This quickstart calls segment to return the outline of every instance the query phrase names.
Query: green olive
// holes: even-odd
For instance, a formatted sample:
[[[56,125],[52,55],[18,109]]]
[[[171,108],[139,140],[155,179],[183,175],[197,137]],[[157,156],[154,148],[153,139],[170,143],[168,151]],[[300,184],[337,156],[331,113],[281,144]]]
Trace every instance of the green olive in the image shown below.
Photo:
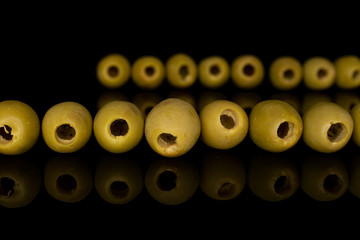
[[[218,88],[226,84],[229,78],[230,72],[230,68],[228,62],[223,57],[217,56],[212,56],[204,59],[200,61],[198,68],[199,72],[199,80],[202,85],[208,88]]]
[[[360,157],[358,154],[357,157],[356,157],[351,161],[349,169],[349,192],[353,194],[355,196],[359,198],[360,198]]]
[[[346,145],[351,137],[354,125],[353,120],[349,112],[345,109],[337,104],[330,102],[321,102],[312,106],[309,110],[304,113],[303,118],[304,125],[303,140],[309,147],[317,151],[327,153],[338,151]]]
[[[38,139],[40,132],[40,122],[38,116],[34,110],[28,105],[20,101],[14,100],[7,100],[0,102],[0,153],[8,155],[16,155],[21,154],[31,149],[36,143]]]
[[[183,100],[175,98],[169,98],[162,101],[154,107],[148,115],[145,121],[145,134],[147,142],[154,151],[161,155],[168,157],[176,157],[187,153],[195,144],[199,138],[201,129],[199,116],[194,108],[187,102]]]
[[[349,182],[348,177],[348,173],[346,168],[343,162],[339,159],[331,155],[314,155],[302,161],[301,169],[300,184],[302,190],[310,197],[318,201],[330,201],[335,200],[341,197],[347,191]]]
[[[303,67],[304,75],[304,83],[307,88],[314,90],[322,90],[330,88],[335,82],[336,72],[334,64],[326,58],[322,57],[314,57],[307,59],[304,63]]]
[[[193,85],[195,82],[197,78],[198,73],[198,69],[196,63],[189,55],[181,53],[179,53],[172,56],[167,60],[166,65],[166,72],[168,83],[172,86],[176,88],[187,88]]]
[[[351,111],[351,115],[353,119],[354,123],[354,127],[353,134],[352,138],[355,144],[360,147],[360,103],[353,107]]]
[[[301,104],[301,113],[303,114],[308,110],[314,105],[321,102],[331,102],[332,100],[328,93],[320,92],[308,92],[303,95],[303,96]]]
[[[124,85],[128,82],[130,75],[131,67],[129,62],[125,56],[118,54],[109,54],[100,60],[97,66],[97,78],[100,83],[104,86],[108,88],[116,88],[120,87]]]
[[[349,55],[345,55],[347,56],[342,56],[335,60],[335,62],[334,62],[337,75],[335,83],[336,83],[336,86],[342,89],[352,89],[356,88],[360,86],[360,60],[357,56]]]
[[[204,143],[213,148],[220,149],[227,149],[232,148],[239,144],[246,136],[248,131],[248,117],[245,111],[237,104],[233,102],[225,100],[218,100],[209,104],[202,109],[200,113],[201,127],[201,138]]]
[[[40,169],[34,162],[27,159],[20,158],[12,159],[14,158],[5,159],[1,158],[0,161],[0,206],[8,208],[17,208],[26,206],[30,204],[37,196],[40,191],[42,182]]]
[[[73,156],[67,155],[57,155],[48,160],[45,165],[44,172],[44,185],[46,190],[50,196],[59,201],[72,203],[81,201],[86,198],[91,191],[93,186],[92,173],[91,169],[89,165],[85,159]]]
[[[57,152],[64,153],[69,153],[77,151],[83,147],[87,143],[91,136],[92,132],[92,117],[89,111],[81,104],[74,102],[62,102],[51,107],[45,114],[42,121],[42,134],[46,144],[51,149]]]
[[[252,140],[258,147],[271,152],[281,152],[287,150],[295,145],[300,138],[303,130],[303,125],[301,117],[294,107],[284,101],[278,100],[266,100],[257,104],[252,110],[249,118],[250,122],[249,129],[250,136]]]
[[[243,190],[245,186],[246,182],[246,174],[245,167],[241,159],[239,159],[237,155],[228,152],[220,151],[211,151],[206,153],[201,163],[200,174],[200,187],[203,192],[208,196],[216,200],[228,200],[236,198]]]
[[[137,162],[133,159],[121,157],[107,157],[102,159],[97,163],[95,171],[94,181],[94,185],[96,190],[102,199],[112,204],[125,204],[130,202],[134,199],[139,195],[143,188],[143,177],[142,170]]]
[[[302,79],[303,73],[302,67],[300,62],[296,59],[292,57],[284,56],[285,57],[280,57],[274,60],[270,66],[269,72],[269,76],[271,84],[276,88],[280,90],[288,90],[296,88],[300,83]]]
[[[135,104],[125,101],[113,101],[103,106],[97,113],[94,119],[93,129],[95,137],[100,146],[106,150],[113,153],[121,153],[126,152],[134,148],[139,143],[143,136],[144,122],[143,114]]]
[[[266,201],[276,202],[284,200],[289,198],[293,196],[297,190],[300,182],[299,175],[295,162],[291,159],[280,156],[268,153],[263,155],[257,155],[249,161],[248,168],[248,176],[247,180],[248,186],[252,193],[258,197]]]
[[[257,87],[263,82],[264,76],[264,67],[260,59],[253,55],[243,55],[238,57],[232,62],[231,69],[231,77],[234,84],[238,87],[245,89],[252,89]]]
[[[338,91],[340,92],[336,92],[334,96],[334,102],[343,107],[347,110],[350,111],[356,105],[360,103],[360,95],[355,92],[349,91]]]
[[[194,164],[186,159],[178,158],[171,159],[167,158],[165,159],[157,159],[150,163],[145,173],[145,186],[147,191],[154,200],[166,205],[179,205],[189,200],[195,193],[198,188],[199,182],[199,174],[197,169]]]
[[[162,61],[158,58],[154,56],[144,56],[139,58],[133,63],[132,70],[132,79],[137,86],[144,89],[154,89],[160,86],[164,80],[165,74],[165,67]]]

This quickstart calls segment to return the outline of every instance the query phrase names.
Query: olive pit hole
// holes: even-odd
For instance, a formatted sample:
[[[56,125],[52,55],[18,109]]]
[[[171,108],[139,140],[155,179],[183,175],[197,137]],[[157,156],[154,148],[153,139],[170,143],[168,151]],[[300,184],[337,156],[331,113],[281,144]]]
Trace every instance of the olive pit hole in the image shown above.
[[[69,174],[65,174],[60,176],[59,176],[56,181],[56,189],[57,189],[59,193],[66,194],[73,194],[77,187],[77,182],[75,178],[71,175]]]
[[[329,141],[332,142],[336,142],[340,141],[345,137],[346,133],[346,129],[344,125],[345,124],[339,123],[333,123],[335,124],[331,124],[331,125],[327,132],[327,136]]]
[[[189,75],[189,71],[188,66],[184,65],[180,67],[179,72],[180,75],[182,80],[186,80],[184,79]]]
[[[176,144],[176,141],[177,137],[172,135],[173,134],[166,133],[162,133],[158,136],[157,141],[160,146],[166,148],[164,147],[169,147]]]
[[[155,73],[155,68],[153,66],[149,66],[145,68],[145,72],[147,76],[152,77]]]
[[[343,186],[343,182],[340,177],[336,174],[330,174],[324,179],[323,186],[323,187],[325,191],[330,193],[335,194],[341,190]]]
[[[74,138],[76,134],[76,132],[74,128],[68,124],[61,124],[56,130],[56,138],[58,141],[59,142],[63,144],[67,144],[71,143]]]
[[[210,73],[213,75],[217,75],[221,72],[220,67],[216,64],[215,64],[211,66],[210,69]]]
[[[176,173],[170,170],[166,170],[164,171],[158,175],[157,181],[157,185],[161,190],[165,191],[169,191],[175,188],[176,187],[176,183],[177,177]]]
[[[280,124],[277,130],[277,136],[282,139],[284,139],[290,137],[292,134],[294,126],[294,124],[290,122],[284,121],[284,122]]]
[[[110,188],[111,193],[115,196],[120,198],[124,198],[128,195],[129,189],[129,187],[127,183],[123,181],[115,181],[111,183]]]
[[[283,77],[287,80],[292,80],[294,78],[294,74],[295,75],[293,70],[291,69],[287,69],[289,70],[285,70],[283,74]]]
[[[327,76],[328,73],[326,69],[321,68],[317,71],[317,75],[319,79],[322,79]]]
[[[15,181],[12,179],[7,177],[3,177],[1,178],[0,179],[0,197],[2,197],[9,198],[14,192]]]
[[[120,136],[124,136],[128,133],[129,127],[126,120],[122,119],[117,119],[113,121],[110,126],[110,131],[112,135],[116,137]]]
[[[252,64],[248,64],[246,65],[245,65],[243,69],[243,73],[248,76],[252,76],[254,74],[255,70],[254,66],[250,65]]]
[[[7,142],[12,140],[13,136],[11,133],[12,132],[12,128],[7,125],[2,125],[4,126],[0,127],[0,142]],[[4,141],[1,141],[2,140]]]
[[[227,129],[231,129],[235,127],[237,120],[236,113],[231,109],[225,109],[220,115],[220,122],[223,127]]]
[[[279,176],[281,177],[277,178],[274,184],[274,189],[277,194],[284,194],[290,191],[292,186],[289,180],[286,176]]]
[[[118,76],[120,71],[119,71],[118,67],[114,66],[112,66],[108,68],[108,74],[109,76],[114,78]]]
[[[236,189],[234,184],[232,183],[227,182],[223,184],[222,184],[218,190],[217,193],[218,196],[222,198],[232,198],[230,197],[234,196],[235,192]]]

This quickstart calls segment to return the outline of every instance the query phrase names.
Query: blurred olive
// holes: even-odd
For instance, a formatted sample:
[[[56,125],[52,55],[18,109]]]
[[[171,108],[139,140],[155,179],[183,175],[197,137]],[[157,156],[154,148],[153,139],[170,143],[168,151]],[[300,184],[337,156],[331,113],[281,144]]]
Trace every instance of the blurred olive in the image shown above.
[[[124,93],[119,91],[107,91],[99,95],[97,102],[97,110],[98,110],[103,106],[108,103],[112,101],[127,101],[129,100],[128,96]]]
[[[232,101],[236,103],[245,110],[245,112],[249,115],[252,109],[256,104],[260,102],[262,98],[261,97],[259,93],[255,92],[238,92],[232,96]]]
[[[336,92],[334,98],[334,102],[346,109],[346,110],[351,111],[354,106],[358,104],[360,104],[360,94],[356,92],[350,91],[339,91],[341,92]]]
[[[195,109],[199,112],[207,105],[210,103],[211,103],[216,100],[227,100],[228,98],[223,92],[219,91],[210,91],[210,90],[201,93],[198,98],[197,105],[197,109]]]
[[[134,95],[132,101],[140,110],[143,113],[144,117],[145,118],[152,109],[155,106],[164,99],[157,93],[155,92],[142,92]]]
[[[355,196],[359,198],[360,198],[360,155],[358,155],[351,161],[349,169],[349,192],[353,194]]]
[[[271,95],[270,99],[280,100],[288,103],[292,106],[299,112],[300,112],[301,107],[301,103],[299,99],[295,94],[283,92],[278,92]]]
[[[187,102],[193,106],[195,109],[196,107],[196,100],[194,96],[190,91],[184,90],[174,90],[170,92],[167,97],[170,98],[176,98],[181,99]]]
[[[326,93],[320,92],[308,92],[303,95],[302,100],[301,107],[301,111],[299,111],[303,114],[314,105],[321,102],[331,102],[332,100],[330,96]]]

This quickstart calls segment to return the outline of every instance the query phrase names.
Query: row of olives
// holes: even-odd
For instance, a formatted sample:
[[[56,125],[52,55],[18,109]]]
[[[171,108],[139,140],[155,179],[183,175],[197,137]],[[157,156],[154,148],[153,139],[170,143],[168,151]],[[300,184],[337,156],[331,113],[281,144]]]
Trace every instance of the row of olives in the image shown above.
[[[195,145],[199,138],[207,145],[216,149],[230,149],[240,144],[249,133],[251,139],[259,147],[270,152],[282,152],[291,148],[303,137],[304,142],[311,148],[319,152],[330,153],[342,149],[352,138],[355,144],[360,146],[360,104],[355,105],[350,111],[333,102],[321,101],[313,105],[301,116],[297,110],[289,103],[279,100],[267,100],[261,101],[254,106],[249,115],[245,111],[239,104],[228,100],[216,100],[209,103],[201,109],[199,114],[192,105],[186,101],[178,98],[168,98],[155,105],[146,116],[137,105],[128,101],[112,101],[100,107],[93,120],[89,111],[81,104],[74,102],[64,102],[54,105],[45,113],[40,128],[40,121],[35,111],[28,104],[15,100],[8,100],[0,102],[0,154],[15,155],[26,152],[35,145],[41,131],[45,142],[50,149],[60,153],[71,153],[79,150],[88,142],[93,132],[97,141],[102,148],[112,153],[123,153],[135,148],[145,134],[147,142],[152,149],[159,154],[166,157],[177,157],[186,153]]]
[[[98,63],[96,71],[98,81],[104,86],[108,88],[119,88],[129,81],[130,77],[137,86],[144,89],[154,89],[160,86],[166,79],[170,85],[176,88],[187,88],[193,85],[198,78],[202,86],[212,89],[219,88],[227,83],[231,79],[235,86],[244,89],[252,89],[258,87],[264,80],[265,71],[263,62],[256,56],[252,55],[242,55],[236,58],[230,65],[224,57],[218,56],[211,56],[203,59],[197,64],[191,56],[181,53],[175,54],[168,59],[165,64],[157,57],[153,56],[144,56],[140,57],[131,65],[128,59],[123,55],[114,53],[103,57]],[[276,89],[285,90],[290,90],[296,88],[303,81],[305,86],[313,90],[322,90],[327,89],[334,85],[342,89],[354,89],[360,86],[360,57],[353,55],[346,55],[340,57],[333,62],[324,57],[318,56],[312,57],[306,60],[303,64],[296,58],[289,56],[284,56],[276,58],[271,64],[269,68],[269,78],[271,83]]]
[[[71,156],[58,155],[50,158],[45,164],[42,175],[40,168],[34,162],[21,159],[0,159],[0,206],[11,208],[16,208],[25,206],[32,202],[38,194],[43,183],[47,193],[56,200],[70,203],[79,202],[86,198],[94,187],[100,197],[107,202],[113,204],[126,204],[137,198],[145,186],[148,193],[158,202],[168,205],[177,205],[185,202],[191,198],[196,192],[200,188],[205,195],[216,200],[230,200],[239,196],[243,191],[246,184],[254,195],[265,201],[277,202],[290,198],[301,188],[306,195],[318,201],[332,201],[341,197],[348,191],[356,197],[360,198],[360,160],[359,156],[353,158],[348,168],[343,161],[333,156],[327,155],[310,155],[297,166],[294,160],[273,155],[262,154],[253,156],[245,163],[241,156],[222,151],[211,151],[202,156],[199,166],[188,159],[177,158],[175,159],[161,158],[151,161],[143,171],[140,163],[135,159],[116,156],[102,158],[97,161],[93,171],[88,163],[84,158]]]

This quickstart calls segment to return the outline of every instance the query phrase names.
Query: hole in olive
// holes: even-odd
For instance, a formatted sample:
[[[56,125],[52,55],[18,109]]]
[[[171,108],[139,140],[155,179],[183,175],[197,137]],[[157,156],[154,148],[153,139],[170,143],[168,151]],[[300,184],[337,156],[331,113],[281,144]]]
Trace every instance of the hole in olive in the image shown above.
[[[188,66],[184,65],[180,67],[179,72],[180,75],[183,81],[189,74],[189,71]]]
[[[129,127],[126,121],[127,120],[121,119],[117,119],[112,122],[110,126],[110,131],[112,135],[116,137],[119,136],[125,136],[127,133],[129,129]]]
[[[360,71],[359,70],[355,70],[352,75],[353,80],[357,80],[358,79],[360,75]]]
[[[175,172],[168,170],[166,170],[164,171],[158,175],[157,182],[158,187],[162,190],[165,191],[169,191],[176,187],[176,182],[177,176]]]
[[[111,193],[116,196],[120,198],[122,198],[126,197],[129,191],[129,188],[126,182],[120,181],[115,181],[111,183],[110,188]]]
[[[345,137],[346,133],[346,129],[344,125],[345,124],[339,123],[334,123],[336,124],[331,124],[331,125],[327,132],[327,136],[330,142],[336,142],[340,141]]]
[[[176,144],[176,141],[177,137],[172,135],[172,134],[167,133],[163,133],[159,135],[157,139],[158,144],[162,147],[168,147]]]
[[[7,177],[3,177],[1,178],[0,179],[0,196],[4,197],[9,198],[14,192],[15,181],[14,180]]]
[[[243,70],[244,74],[248,76],[252,76],[254,74],[255,70],[254,66],[250,65],[252,64],[248,64],[244,66]]]
[[[285,71],[284,70],[283,77],[287,80],[292,80],[294,78],[294,74],[295,75],[293,70],[289,69]]]
[[[235,126],[235,122],[233,118],[230,116],[225,114],[221,114],[220,117],[220,119],[221,125],[227,129],[231,129]]]
[[[274,185],[274,189],[276,193],[280,194],[284,194],[290,191],[291,187],[290,181],[287,180],[289,179],[285,176],[281,176],[275,181]]]
[[[155,73],[155,68],[153,66],[149,66],[145,68],[145,72],[147,76],[152,77]]]
[[[113,78],[118,76],[119,74],[119,70],[116,66],[112,66],[108,68],[108,74],[110,77],[114,77]]]
[[[12,140],[13,136],[11,133],[12,129],[12,128],[7,125],[2,125],[4,126],[0,127],[0,135],[4,140],[8,141]]]
[[[324,179],[323,186],[323,187],[325,191],[330,193],[335,194],[341,190],[343,186],[343,182],[340,177],[336,174],[330,174]]]
[[[231,183],[227,183],[229,182],[222,184],[218,190],[217,194],[218,194],[219,197],[224,198],[229,198],[233,196],[235,192],[235,185]]]
[[[286,122],[281,123],[278,128],[277,131],[277,136],[282,139],[284,139],[291,136],[292,135],[293,127],[294,126],[293,123],[285,121]]]
[[[220,72],[221,71],[219,66],[215,64],[216,65],[212,65],[210,68],[210,73],[213,75],[218,75]]]
[[[59,193],[67,194],[71,194],[76,190],[77,186],[77,182],[75,178],[72,175],[66,174],[59,176],[56,181],[56,189],[57,189]]]
[[[317,75],[319,79],[322,79],[327,76],[328,73],[326,69],[321,68],[317,71]]]
[[[57,128],[56,131],[56,135],[58,139],[63,140],[72,140],[74,137],[76,133],[75,129],[68,124],[63,124]]]

